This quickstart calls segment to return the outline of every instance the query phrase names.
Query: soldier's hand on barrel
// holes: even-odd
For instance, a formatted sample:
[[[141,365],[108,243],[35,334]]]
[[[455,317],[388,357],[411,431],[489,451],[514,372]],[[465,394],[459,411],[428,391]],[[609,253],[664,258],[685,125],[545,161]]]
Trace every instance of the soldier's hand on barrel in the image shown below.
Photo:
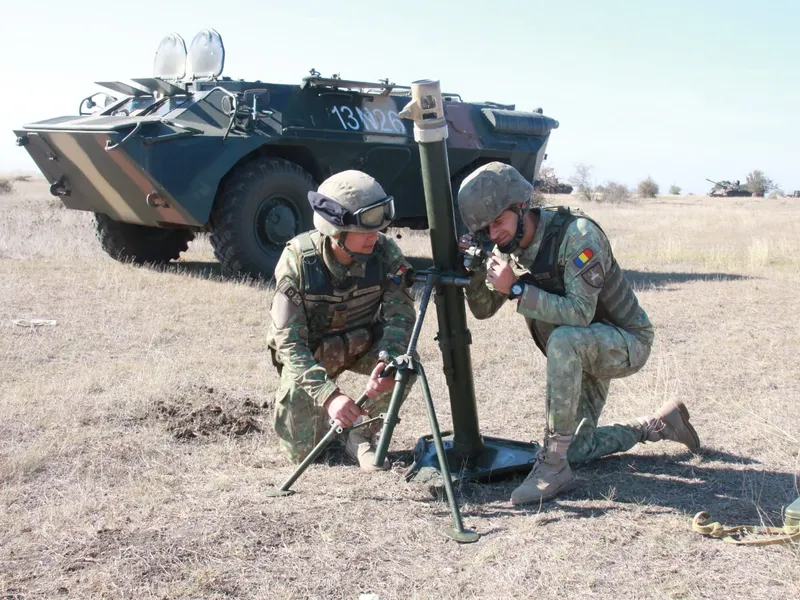
[[[463,235],[459,238],[458,245],[459,250],[463,252],[467,250],[473,243],[473,235],[469,233]]]
[[[511,285],[515,282],[517,278],[509,263],[491,253],[487,262],[487,281],[498,291],[505,294],[509,294]]]
[[[376,365],[371,374],[365,392],[368,397],[373,399],[382,393],[390,391],[394,384],[394,379],[388,374],[384,377],[380,377],[381,373],[386,366],[384,362],[379,361]]]
[[[360,416],[366,415],[365,411],[356,405],[354,401],[347,395],[337,391],[326,402],[324,407],[328,415],[332,419],[340,426],[344,428],[350,427]]]

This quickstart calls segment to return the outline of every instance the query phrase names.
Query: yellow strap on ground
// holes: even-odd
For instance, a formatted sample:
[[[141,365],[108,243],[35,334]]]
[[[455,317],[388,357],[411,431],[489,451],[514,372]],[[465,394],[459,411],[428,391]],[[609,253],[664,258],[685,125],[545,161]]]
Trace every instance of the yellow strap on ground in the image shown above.
[[[710,522],[712,516],[706,512],[699,512],[693,518],[692,527],[695,532],[708,536],[721,539],[726,542],[739,545],[760,546],[783,544],[795,542],[800,543],[800,527],[789,527],[742,526],[726,527],[718,522]],[[745,534],[767,535],[773,537],[761,537],[754,539],[746,539]]]

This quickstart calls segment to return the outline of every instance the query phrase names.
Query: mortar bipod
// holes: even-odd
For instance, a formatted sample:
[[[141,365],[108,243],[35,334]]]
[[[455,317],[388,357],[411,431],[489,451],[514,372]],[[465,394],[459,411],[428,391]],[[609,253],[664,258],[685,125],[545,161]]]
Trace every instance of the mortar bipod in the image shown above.
[[[330,421],[331,428],[283,483],[279,487],[267,490],[264,495],[271,497],[278,496],[286,496],[294,494],[294,490],[289,489],[294,483],[338,435],[359,427],[364,426],[373,420],[363,421],[357,425],[347,428],[343,428],[332,419]],[[368,397],[365,393],[354,403],[360,407],[367,401]],[[388,360],[388,354],[384,353]]]
[[[451,285],[466,287],[470,282],[469,278],[441,274],[432,269],[417,273],[409,274],[406,278],[407,284],[414,282],[424,282],[425,286],[420,299],[420,305],[405,356],[395,357],[392,362],[396,369],[395,382],[388,410],[383,417],[383,425],[375,454],[374,465],[382,465],[385,459],[394,429],[399,421],[398,415],[405,393],[406,388],[412,372],[416,373],[420,381],[431,428],[431,432],[439,463],[441,476],[449,505],[454,526],[446,530],[444,534],[460,543],[470,543],[479,540],[479,534],[464,529],[459,507],[455,498],[449,466],[437,420],[434,406],[424,369],[420,361],[415,358],[417,344],[429,302],[434,286]]]
[[[460,511],[453,491],[452,480],[430,391],[422,364],[414,358],[417,343],[434,285],[455,285],[464,287],[469,285],[469,279],[450,275],[442,275],[430,270],[417,273],[409,273],[406,277],[407,286],[414,282],[424,282],[425,286],[420,301],[420,305],[406,353],[389,361],[387,353],[382,352],[379,359],[387,364],[380,377],[386,376],[391,369],[395,369],[395,383],[387,412],[381,415],[384,422],[376,453],[375,464],[382,465],[385,459],[392,433],[399,420],[398,415],[407,384],[412,372],[416,372],[420,380],[446,494],[448,501],[454,526],[445,530],[445,535],[460,543],[469,543],[477,541],[480,537],[477,533],[464,529]],[[331,428],[287,479],[279,487],[265,491],[266,496],[287,496],[295,493],[290,488],[308,467],[338,435],[365,424],[365,422],[350,428],[343,428],[331,420]],[[359,407],[368,399],[365,393],[355,402]]]

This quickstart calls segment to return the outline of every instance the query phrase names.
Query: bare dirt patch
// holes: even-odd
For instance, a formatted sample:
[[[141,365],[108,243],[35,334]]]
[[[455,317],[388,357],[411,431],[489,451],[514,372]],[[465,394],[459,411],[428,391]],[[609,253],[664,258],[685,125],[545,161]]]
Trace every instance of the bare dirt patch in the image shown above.
[[[269,423],[269,411],[273,404],[269,401],[258,401],[247,397],[241,398],[218,390],[211,386],[195,386],[190,387],[186,393],[167,399],[152,401],[149,416],[162,422],[165,427],[176,439],[189,440],[207,438],[239,436],[262,432]]]

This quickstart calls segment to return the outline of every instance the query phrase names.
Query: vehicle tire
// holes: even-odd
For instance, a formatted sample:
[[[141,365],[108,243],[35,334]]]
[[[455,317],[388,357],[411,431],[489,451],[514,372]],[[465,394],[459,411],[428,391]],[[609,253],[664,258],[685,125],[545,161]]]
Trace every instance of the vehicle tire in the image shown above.
[[[194,239],[194,232],[187,229],[176,229],[152,227],[120,222],[102,213],[95,213],[95,229],[96,235],[104,251],[114,259],[124,262],[132,262],[137,264],[150,263],[163,263],[179,258],[181,252],[187,250],[189,242]]]
[[[297,164],[279,158],[266,157],[250,161],[238,167],[231,173],[217,197],[210,219],[211,227],[210,240],[225,273],[267,279],[272,277],[274,269],[286,243],[295,236],[313,227],[313,214],[306,194],[318,187],[309,173]]]

